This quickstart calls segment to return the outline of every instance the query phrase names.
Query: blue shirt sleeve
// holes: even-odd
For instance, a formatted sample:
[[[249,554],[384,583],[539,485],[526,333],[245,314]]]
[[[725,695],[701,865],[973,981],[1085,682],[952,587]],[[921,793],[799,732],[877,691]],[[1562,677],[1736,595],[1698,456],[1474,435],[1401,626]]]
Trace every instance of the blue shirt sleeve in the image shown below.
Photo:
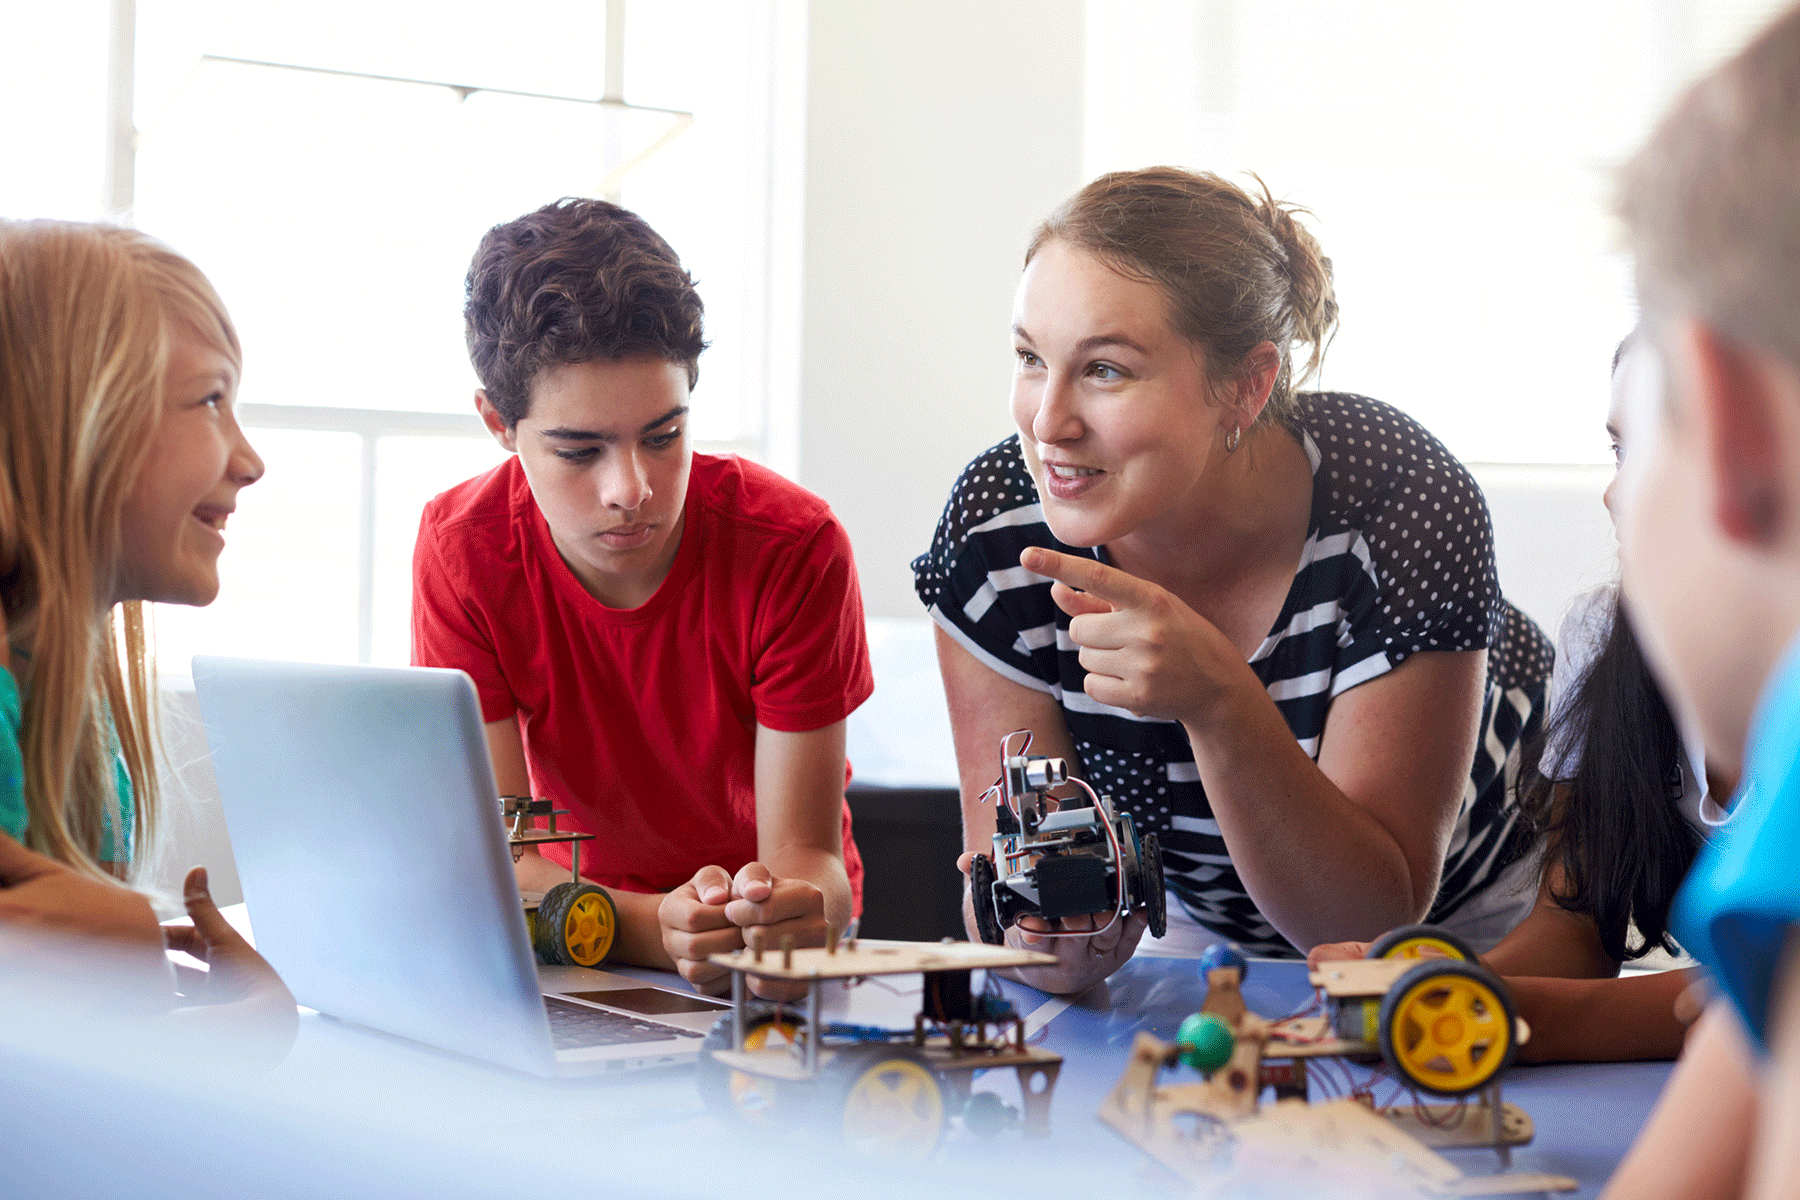
[[[1786,652],[1759,702],[1752,726],[1738,817],[1707,842],[1676,899],[1670,926],[1678,941],[1713,972],[1761,1050],[1767,1054],[1767,1025],[1771,995],[1790,927],[1800,922],[1800,874],[1794,870],[1795,855],[1800,852],[1800,638]]]

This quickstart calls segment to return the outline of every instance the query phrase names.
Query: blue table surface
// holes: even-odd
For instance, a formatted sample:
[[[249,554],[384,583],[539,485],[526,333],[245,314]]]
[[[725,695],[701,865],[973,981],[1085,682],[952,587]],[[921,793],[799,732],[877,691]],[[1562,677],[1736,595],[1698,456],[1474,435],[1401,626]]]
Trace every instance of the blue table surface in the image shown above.
[[[1051,1138],[1029,1142],[1010,1132],[986,1143],[955,1127],[931,1164],[921,1168],[835,1161],[820,1142],[779,1129],[749,1140],[728,1136],[701,1104],[691,1065],[571,1080],[535,1079],[309,1013],[289,1057],[272,1076],[133,1065],[138,1055],[85,1035],[78,1010],[58,1034],[55,1016],[0,1026],[0,1161],[0,1194],[168,1195],[255,1194],[268,1200],[416,1196],[433,1200],[538,1193],[702,1200],[771,1191],[783,1200],[914,1200],[920,1193],[1004,1198],[1093,1194],[1162,1197],[1185,1194],[1095,1116],[1142,1030],[1168,1040],[1205,994],[1193,959],[1139,957],[1073,1003],[1009,983],[1002,987],[1041,1035],[1039,1044],[1065,1057],[1051,1107]],[[1570,1175],[1595,1196],[1650,1111],[1669,1063],[1513,1067],[1505,1081],[1506,1097],[1533,1116],[1537,1140],[1514,1152],[1514,1169]],[[828,1000],[829,1018],[910,1029],[917,1006],[917,975],[867,981]],[[1267,1017],[1290,1013],[1311,998],[1302,963],[1253,960],[1243,987],[1247,1003]],[[1017,1105],[1017,1079],[1009,1068],[983,1071],[973,1086]],[[1491,1150],[1449,1152],[1466,1173],[1489,1175],[1499,1168]],[[818,1125],[826,1107],[822,1095],[798,1105],[793,1126]],[[100,1144],[92,1124],[97,1096],[106,1104]],[[625,970],[666,986],[682,987],[674,976]]]
[[[1139,956],[1091,991],[1071,1001],[1007,981],[1000,986],[1038,1033],[1037,1044],[1065,1058],[1052,1100],[1050,1139],[1027,1142],[1014,1132],[985,1143],[958,1128],[939,1152],[939,1166],[955,1173],[997,1170],[1024,1194],[1027,1180],[1047,1181],[1076,1191],[1093,1190],[1098,1181],[1159,1177],[1143,1154],[1097,1120],[1097,1110],[1123,1070],[1139,1031],[1172,1041],[1182,1019],[1199,1008],[1206,992],[1194,959]],[[297,1081],[339,1078],[347,1053],[366,1071],[374,1054],[386,1087],[459,1096],[458,1108],[538,1113],[527,1123],[540,1133],[557,1130],[570,1144],[591,1143],[600,1128],[608,1139],[672,1139],[704,1155],[734,1145],[700,1103],[691,1067],[648,1071],[598,1079],[540,1081],[400,1043],[332,1022],[316,1023],[284,1070]],[[1503,1082],[1506,1100],[1523,1108],[1535,1121],[1536,1139],[1513,1152],[1513,1170],[1567,1175],[1582,1184],[1578,1196],[1596,1196],[1641,1127],[1671,1069],[1669,1062],[1512,1067]],[[827,1001],[826,1018],[909,1029],[918,1004],[918,976],[870,980]],[[1242,986],[1246,1003],[1264,1016],[1286,1015],[1313,998],[1303,962],[1254,959]],[[1020,1100],[1014,1071],[999,1069],[980,1073],[974,1086],[1016,1106]],[[1468,1174],[1493,1174],[1502,1168],[1492,1150],[1458,1150],[1445,1154]],[[672,975],[627,968],[620,971],[665,986],[686,987]],[[805,1143],[776,1138],[763,1148],[784,1154]],[[1183,1068],[1168,1079],[1195,1079]]]

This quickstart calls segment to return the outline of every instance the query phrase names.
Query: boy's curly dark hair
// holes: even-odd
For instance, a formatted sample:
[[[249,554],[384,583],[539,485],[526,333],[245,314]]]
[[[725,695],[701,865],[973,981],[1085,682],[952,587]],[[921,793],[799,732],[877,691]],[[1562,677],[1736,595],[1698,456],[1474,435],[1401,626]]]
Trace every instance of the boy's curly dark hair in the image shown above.
[[[596,360],[654,357],[686,367],[690,388],[698,381],[697,361],[704,348],[702,305],[691,278],[668,243],[635,213],[603,200],[566,198],[487,231],[466,276],[465,335],[473,366],[490,400],[509,428],[529,413],[531,384],[547,368]]]

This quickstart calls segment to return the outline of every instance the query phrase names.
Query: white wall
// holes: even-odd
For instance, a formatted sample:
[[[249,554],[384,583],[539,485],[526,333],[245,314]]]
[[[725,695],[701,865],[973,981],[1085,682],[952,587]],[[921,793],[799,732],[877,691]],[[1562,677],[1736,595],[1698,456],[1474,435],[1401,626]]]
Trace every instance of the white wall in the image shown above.
[[[241,902],[242,894],[198,703],[190,676],[164,675],[160,693],[160,715],[163,749],[158,761],[162,801],[160,833],[134,882],[150,894],[163,919],[182,914],[182,884],[188,870],[199,864],[208,868],[210,894],[220,906]]]
[[[1083,181],[1085,4],[1076,0],[811,0],[805,23],[801,111],[793,242],[799,261],[798,402],[777,426],[785,433],[770,457],[832,503],[854,539],[877,660],[877,696],[851,720],[852,756],[867,783],[954,783],[954,764],[925,621],[912,590],[908,561],[925,549],[955,474],[979,451],[1013,431],[1006,407],[1011,363],[1006,340],[1012,294],[1029,230]],[[1552,635],[1569,596],[1610,577],[1612,535],[1598,496],[1610,473],[1607,468],[1476,466],[1492,507],[1502,588]]]
[[[1503,593],[1553,637],[1564,609],[1575,594],[1616,580],[1616,542],[1601,497],[1614,472],[1611,466],[1537,465],[1470,463],[1470,469],[1486,495],[1494,528],[1497,565]]]
[[[920,616],[907,563],[926,548],[950,486],[963,464],[1013,430],[1008,415],[1011,300],[1031,228],[1081,184],[1083,4],[1073,0],[812,0],[808,32],[798,479],[831,503],[852,536],[870,617]]]

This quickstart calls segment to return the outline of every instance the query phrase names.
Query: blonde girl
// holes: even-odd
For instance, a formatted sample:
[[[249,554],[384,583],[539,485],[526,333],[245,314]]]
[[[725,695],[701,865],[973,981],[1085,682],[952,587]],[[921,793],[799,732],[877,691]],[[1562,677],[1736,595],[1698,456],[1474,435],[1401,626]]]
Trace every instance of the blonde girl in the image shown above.
[[[236,423],[232,408],[242,358],[235,330],[215,292],[194,265],[143,234],[128,229],[63,222],[0,222],[0,631],[6,635],[0,680],[0,901],[0,923],[100,935],[144,950],[165,940],[146,901],[120,886],[157,827],[159,796],[153,758],[155,682],[143,611],[147,601],[207,605],[217,594],[221,533],[239,490],[261,477],[263,466]],[[194,929],[170,930],[168,944],[213,960],[204,1000],[255,1000],[292,1019],[292,1000],[264,962],[218,917],[198,868],[185,887]]]

